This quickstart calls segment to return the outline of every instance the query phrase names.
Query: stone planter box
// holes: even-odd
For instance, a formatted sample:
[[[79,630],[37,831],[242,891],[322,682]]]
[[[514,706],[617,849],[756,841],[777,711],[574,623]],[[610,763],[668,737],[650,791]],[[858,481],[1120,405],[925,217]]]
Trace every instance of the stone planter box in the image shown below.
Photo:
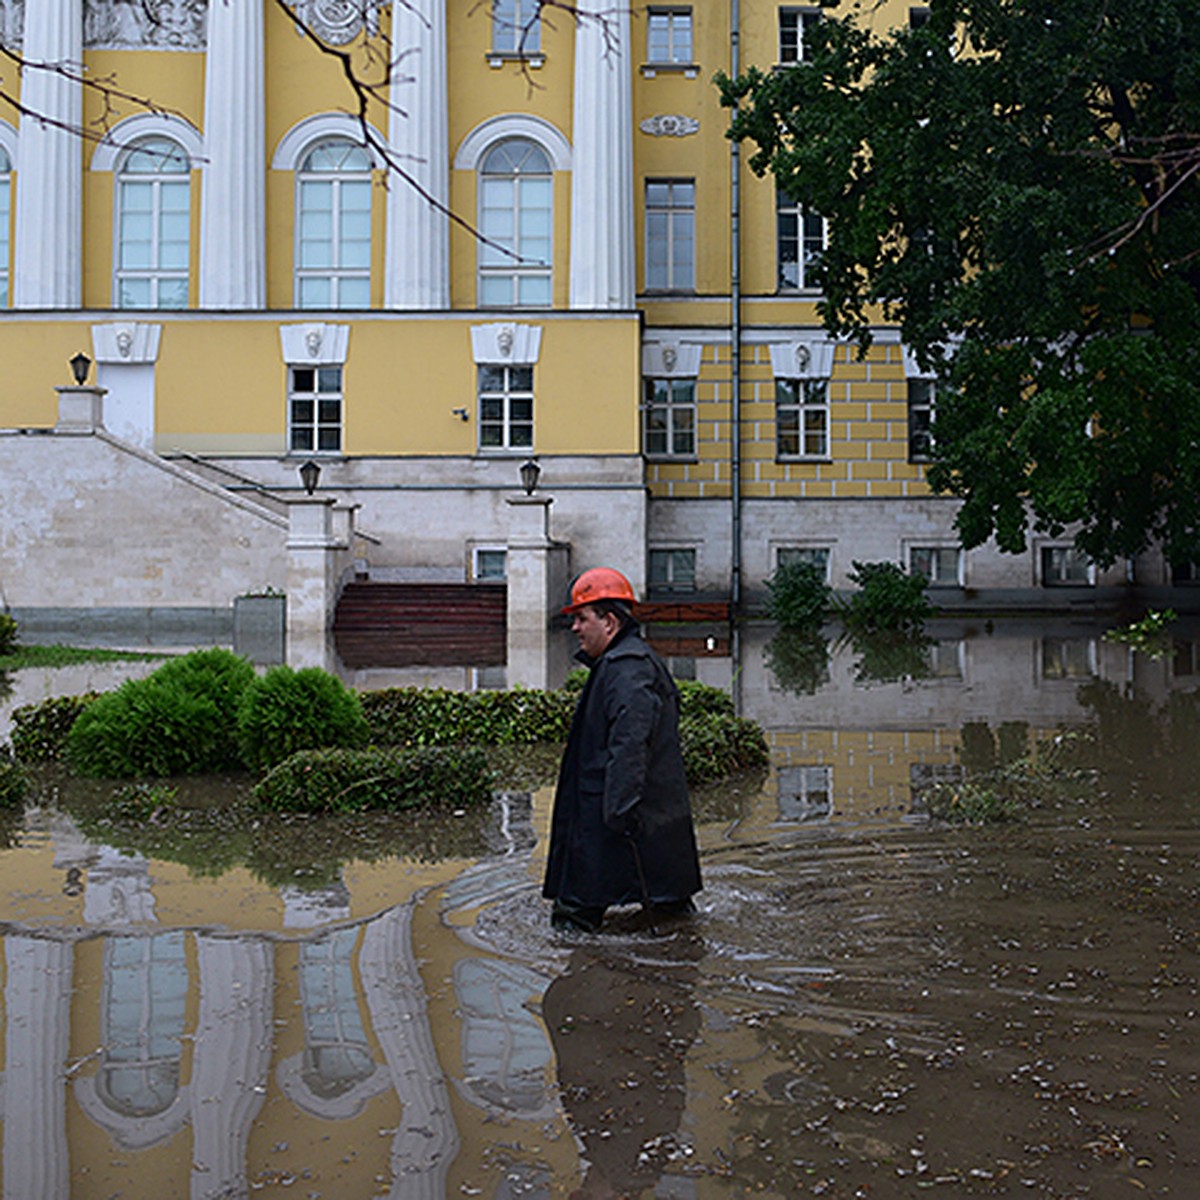
[[[286,638],[286,597],[282,595],[264,596],[237,596],[234,601],[234,619],[233,650],[257,664],[274,665],[285,661]]]

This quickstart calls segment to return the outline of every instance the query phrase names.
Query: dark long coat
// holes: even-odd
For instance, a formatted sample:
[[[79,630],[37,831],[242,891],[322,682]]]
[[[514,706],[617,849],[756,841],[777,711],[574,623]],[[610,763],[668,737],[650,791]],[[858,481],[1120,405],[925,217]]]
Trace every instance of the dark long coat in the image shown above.
[[[558,778],[543,896],[586,908],[646,901],[659,905],[684,900],[702,887],[685,772],[678,737],[679,691],[663,663],[632,625],[621,632],[593,664],[575,712]]]

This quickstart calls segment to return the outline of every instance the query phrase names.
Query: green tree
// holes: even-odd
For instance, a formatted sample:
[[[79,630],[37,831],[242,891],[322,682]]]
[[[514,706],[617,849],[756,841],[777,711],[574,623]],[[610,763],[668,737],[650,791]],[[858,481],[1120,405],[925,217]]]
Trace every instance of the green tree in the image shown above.
[[[1004,551],[1021,552],[1030,529],[1055,535],[1077,525],[1077,545],[1103,565],[1161,539],[1173,562],[1200,557],[1200,0],[930,0],[928,22],[918,28],[883,32],[874,5],[862,0],[806,31],[805,61],[786,70],[719,80],[726,104],[738,103],[730,135],[753,145],[750,165],[796,201],[828,218],[828,243],[816,271],[825,326],[865,347],[879,318],[900,323],[903,339],[938,379],[931,485],[962,500],[957,527],[967,548],[994,537]]]

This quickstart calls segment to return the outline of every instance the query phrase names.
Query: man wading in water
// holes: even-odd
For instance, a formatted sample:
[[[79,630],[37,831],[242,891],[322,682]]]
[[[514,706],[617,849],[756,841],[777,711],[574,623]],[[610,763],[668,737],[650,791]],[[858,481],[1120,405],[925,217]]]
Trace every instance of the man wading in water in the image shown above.
[[[678,732],[679,691],[662,661],[643,640],[633,613],[634,592],[626,576],[611,568],[594,568],[577,577],[566,608],[581,647],[577,658],[591,668],[575,712],[557,783],[543,896],[554,901],[552,921],[554,928],[598,932],[607,906],[641,902],[652,916],[695,912],[691,897],[701,886],[698,856]]]

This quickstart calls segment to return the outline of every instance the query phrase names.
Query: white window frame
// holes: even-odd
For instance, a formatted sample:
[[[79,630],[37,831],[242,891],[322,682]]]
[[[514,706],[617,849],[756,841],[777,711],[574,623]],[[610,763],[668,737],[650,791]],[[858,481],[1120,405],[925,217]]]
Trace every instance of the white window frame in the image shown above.
[[[697,381],[693,378],[663,377],[648,377],[644,379],[643,426],[643,450],[648,459],[694,459],[697,455],[697,404],[696,395]],[[665,439],[665,448],[657,449],[651,447],[651,433],[661,433]],[[664,423],[661,430],[651,430],[651,423],[656,414],[663,414]],[[677,442],[681,437],[686,438],[686,443],[681,449]],[[686,390],[685,396],[678,394],[677,389]],[[667,393],[662,397],[663,388]]]
[[[350,308],[361,310],[370,307],[371,263],[373,255],[373,164],[369,151],[357,140],[336,134],[311,141],[299,158],[294,171],[294,306],[300,310],[338,310]],[[331,194],[330,218],[332,225],[329,241],[332,262],[304,266],[303,256],[305,207],[304,194],[307,186],[326,184]],[[351,241],[344,236],[342,225],[348,213],[342,197],[352,185],[357,195],[365,183],[366,189],[367,249],[365,265],[346,266],[342,260]],[[319,151],[331,147],[343,147],[346,153],[361,155],[366,165],[359,164],[356,169],[317,171],[306,169],[311,156]],[[321,303],[307,301],[304,295],[304,284],[312,280],[325,281],[330,289],[328,299]],[[347,304],[343,295],[349,284],[360,290],[365,282],[365,300],[361,303]],[[362,209],[351,209],[351,213],[362,213]]]
[[[813,563],[822,570],[824,580],[827,584],[831,582],[831,570],[833,554],[833,546],[828,543],[812,544],[789,544],[776,546],[774,552],[774,565],[776,570],[788,563],[794,561]]]
[[[345,431],[345,368],[343,364],[331,363],[316,365],[289,363],[287,369],[287,436],[288,454],[294,456],[337,456],[343,453]],[[296,404],[312,403],[312,420],[296,421]],[[296,445],[298,429],[307,429],[311,432],[305,444]],[[321,435],[336,429],[336,445],[320,445],[335,439]],[[303,388],[303,372],[312,373],[311,385]],[[336,403],[336,419],[331,419],[329,405]]]
[[[519,135],[496,140],[480,158],[478,169],[478,227],[484,239],[479,244],[477,259],[478,279],[478,305],[482,308],[548,308],[553,302],[554,165],[552,157],[539,141]],[[535,182],[543,186],[548,199],[545,209],[545,237],[536,239],[520,233],[523,213],[536,210],[538,206],[524,203],[528,189],[522,185]],[[519,146],[525,148],[522,160],[513,171],[488,170],[501,150]],[[489,206],[490,195],[503,192],[504,182],[510,183],[513,199],[511,207]],[[507,297],[485,296],[485,289],[497,281],[508,281]],[[508,224],[515,233],[507,235],[497,230],[493,214],[508,213]],[[537,299],[524,298],[521,293],[528,285],[545,282]],[[546,247],[544,259],[533,254],[533,242],[544,242]],[[521,170],[526,163],[546,168]],[[530,157],[536,152],[541,162],[534,163]]]
[[[690,177],[655,177],[644,180],[644,212],[645,292],[694,292],[696,285],[696,205],[697,191],[695,178]],[[666,203],[651,202],[652,189],[666,188]],[[652,274],[657,256],[665,260],[662,275]],[[665,251],[660,257],[651,249],[661,244]],[[684,201],[684,188],[690,190],[690,201]]]
[[[537,65],[541,65],[541,28],[539,0],[491,0],[491,50],[489,58],[530,60],[537,58]]]
[[[820,8],[787,5],[778,9],[778,37],[779,63],[786,66],[805,61],[804,44],[806,31],[823,17]]]
[[[647,590],[654,594],[694,594],[697,589],[696,583],[699,564],[698,548],[694,546],[674,545],[670,546],[652,546],[648,548],[647,561]],[[677,579],[677,571],[680,563],[690,561],[690,569],[685,572],[683,580]],[[666,564],[665,578],[655,578],[655,563]]]
[[[499,583],[507,580],[507,547],[503,545],[481,545],[474,545],[471,550],[471,578],[473,582]],[[481,570],[481,561],[485,555],[499,555],[503,568],[500,574],[483,574]]]
[[[780,823],[808,823],[828,820],[834,813],[833,766],[824,764],[797,764],[780,768],[778,774],[778,802]],[[795,813],[785,813],[785,796],[789,799],[796,809]],[[810,802],[809,796],[824,796],[820,805]]]
[[[478,452],[487,455],[520,454],[527,455],[534,452],[535,391],[534,366],[530,363],[503,363],[489,362],[477,364],[477,404]],[[500,431],[499,441],[485,443],[485,429]],[[528,386],[514,378],[516,372],[528,372]],[[496,372],[500,373],[499,386],[494,386]],[[522,406],[528,404],[528,417],[524,415]],[[523,433],[528,427],[527,441]]]
[[[682,67],[694,65],[694,33],[692,8],[688,6],[663,5],[650,7],[647,11],[646,46],[646,64],[655,67]],[[665,38],[656,37],[656,33],[664,27],[665,22]]]
[[[825,218],[809,211],[777,187],[776,192],[776,259],[778,291],[788,293],[814,290],[814,285],[808,277],[819,256],[828,246],[828,223]],[[794,259],[784,260],[784,243],[795,244]],[[785,279],[786,267],[795,265],[795,283]],[[818,228],[814,231],[813,222],[818,223]],[[785,238],[785,226],[789,229]]]
[[[125,146],[114,165],[112,304],[117,309],[150,311],[187,309],[189,305],[192,207],[191,157],[186,146],[169,134],[156,131],[144,134]],[[150,200],[149,221],[149,261],[142,265],[124,265],[127,242],[123,235],[123,221],[130,213],[126,200],[126,188],[149,187]],[[163,266],[164,223],[171,214],[183,217],[183,266]],[[153,146],[159,162],[181,164],[182,170],[131,171],[130,164],[138,155],[145,155]],[[148,303],[126,302],[123,291],[126,284],[149,283]],[[163,288],[176,287],[183,283],[182,300],[177,303],[162,303]],[[186,197],[186,205],[181,209],[166,209],[163,199],[169,195]]]
[[[930,587],[964,587],[965,573],[965,556],[960,546],[950,543],[933,541],[927,542],[922,541],[905,544],[905,558],[907,569],[910,574],[918,573],[916,562],[918,556],[932,554],[937,565],[933,574],[925,571],[920,571],[926,578]],[[941,574],[942,558],[947,553],[954,554],[954,567],[952,572],[945,577]]]
[[[1096,568],[1094,562],[1085,561],[1084,578],[1063,578],[1061,572],[1051,573],[1047,571],[1047,557],[1057,555],[1065,561],[1073,556],[1082,556],[1082,552],[1070,543],[1044,542],[1036,546],[1039,583],[1042,587],[1055,588],[1075,588],[1096,586]]]
[[[937,395],[936,382],[931,376],[909,376],[906,380],[906,389],[908,460],[913,463],[926,463],[931,461],[934,442],[932,429],[936,418]]]
[[[817,377],[777,377],[775,382],[776,458],[781,462],[810,461],[821,462],[830,460],[831,446],[829,379]],[[796,438],[796,450],[785,450],[783,445],[784,433],[782,414],[795,411],[796,416],[794,434]],[[810,438],[821,437],[819,448],[809,448]],[[809,422],[815,416],[820,416],[820,422]],[[784,396],[790,388],[793,393],[791,397]]]

